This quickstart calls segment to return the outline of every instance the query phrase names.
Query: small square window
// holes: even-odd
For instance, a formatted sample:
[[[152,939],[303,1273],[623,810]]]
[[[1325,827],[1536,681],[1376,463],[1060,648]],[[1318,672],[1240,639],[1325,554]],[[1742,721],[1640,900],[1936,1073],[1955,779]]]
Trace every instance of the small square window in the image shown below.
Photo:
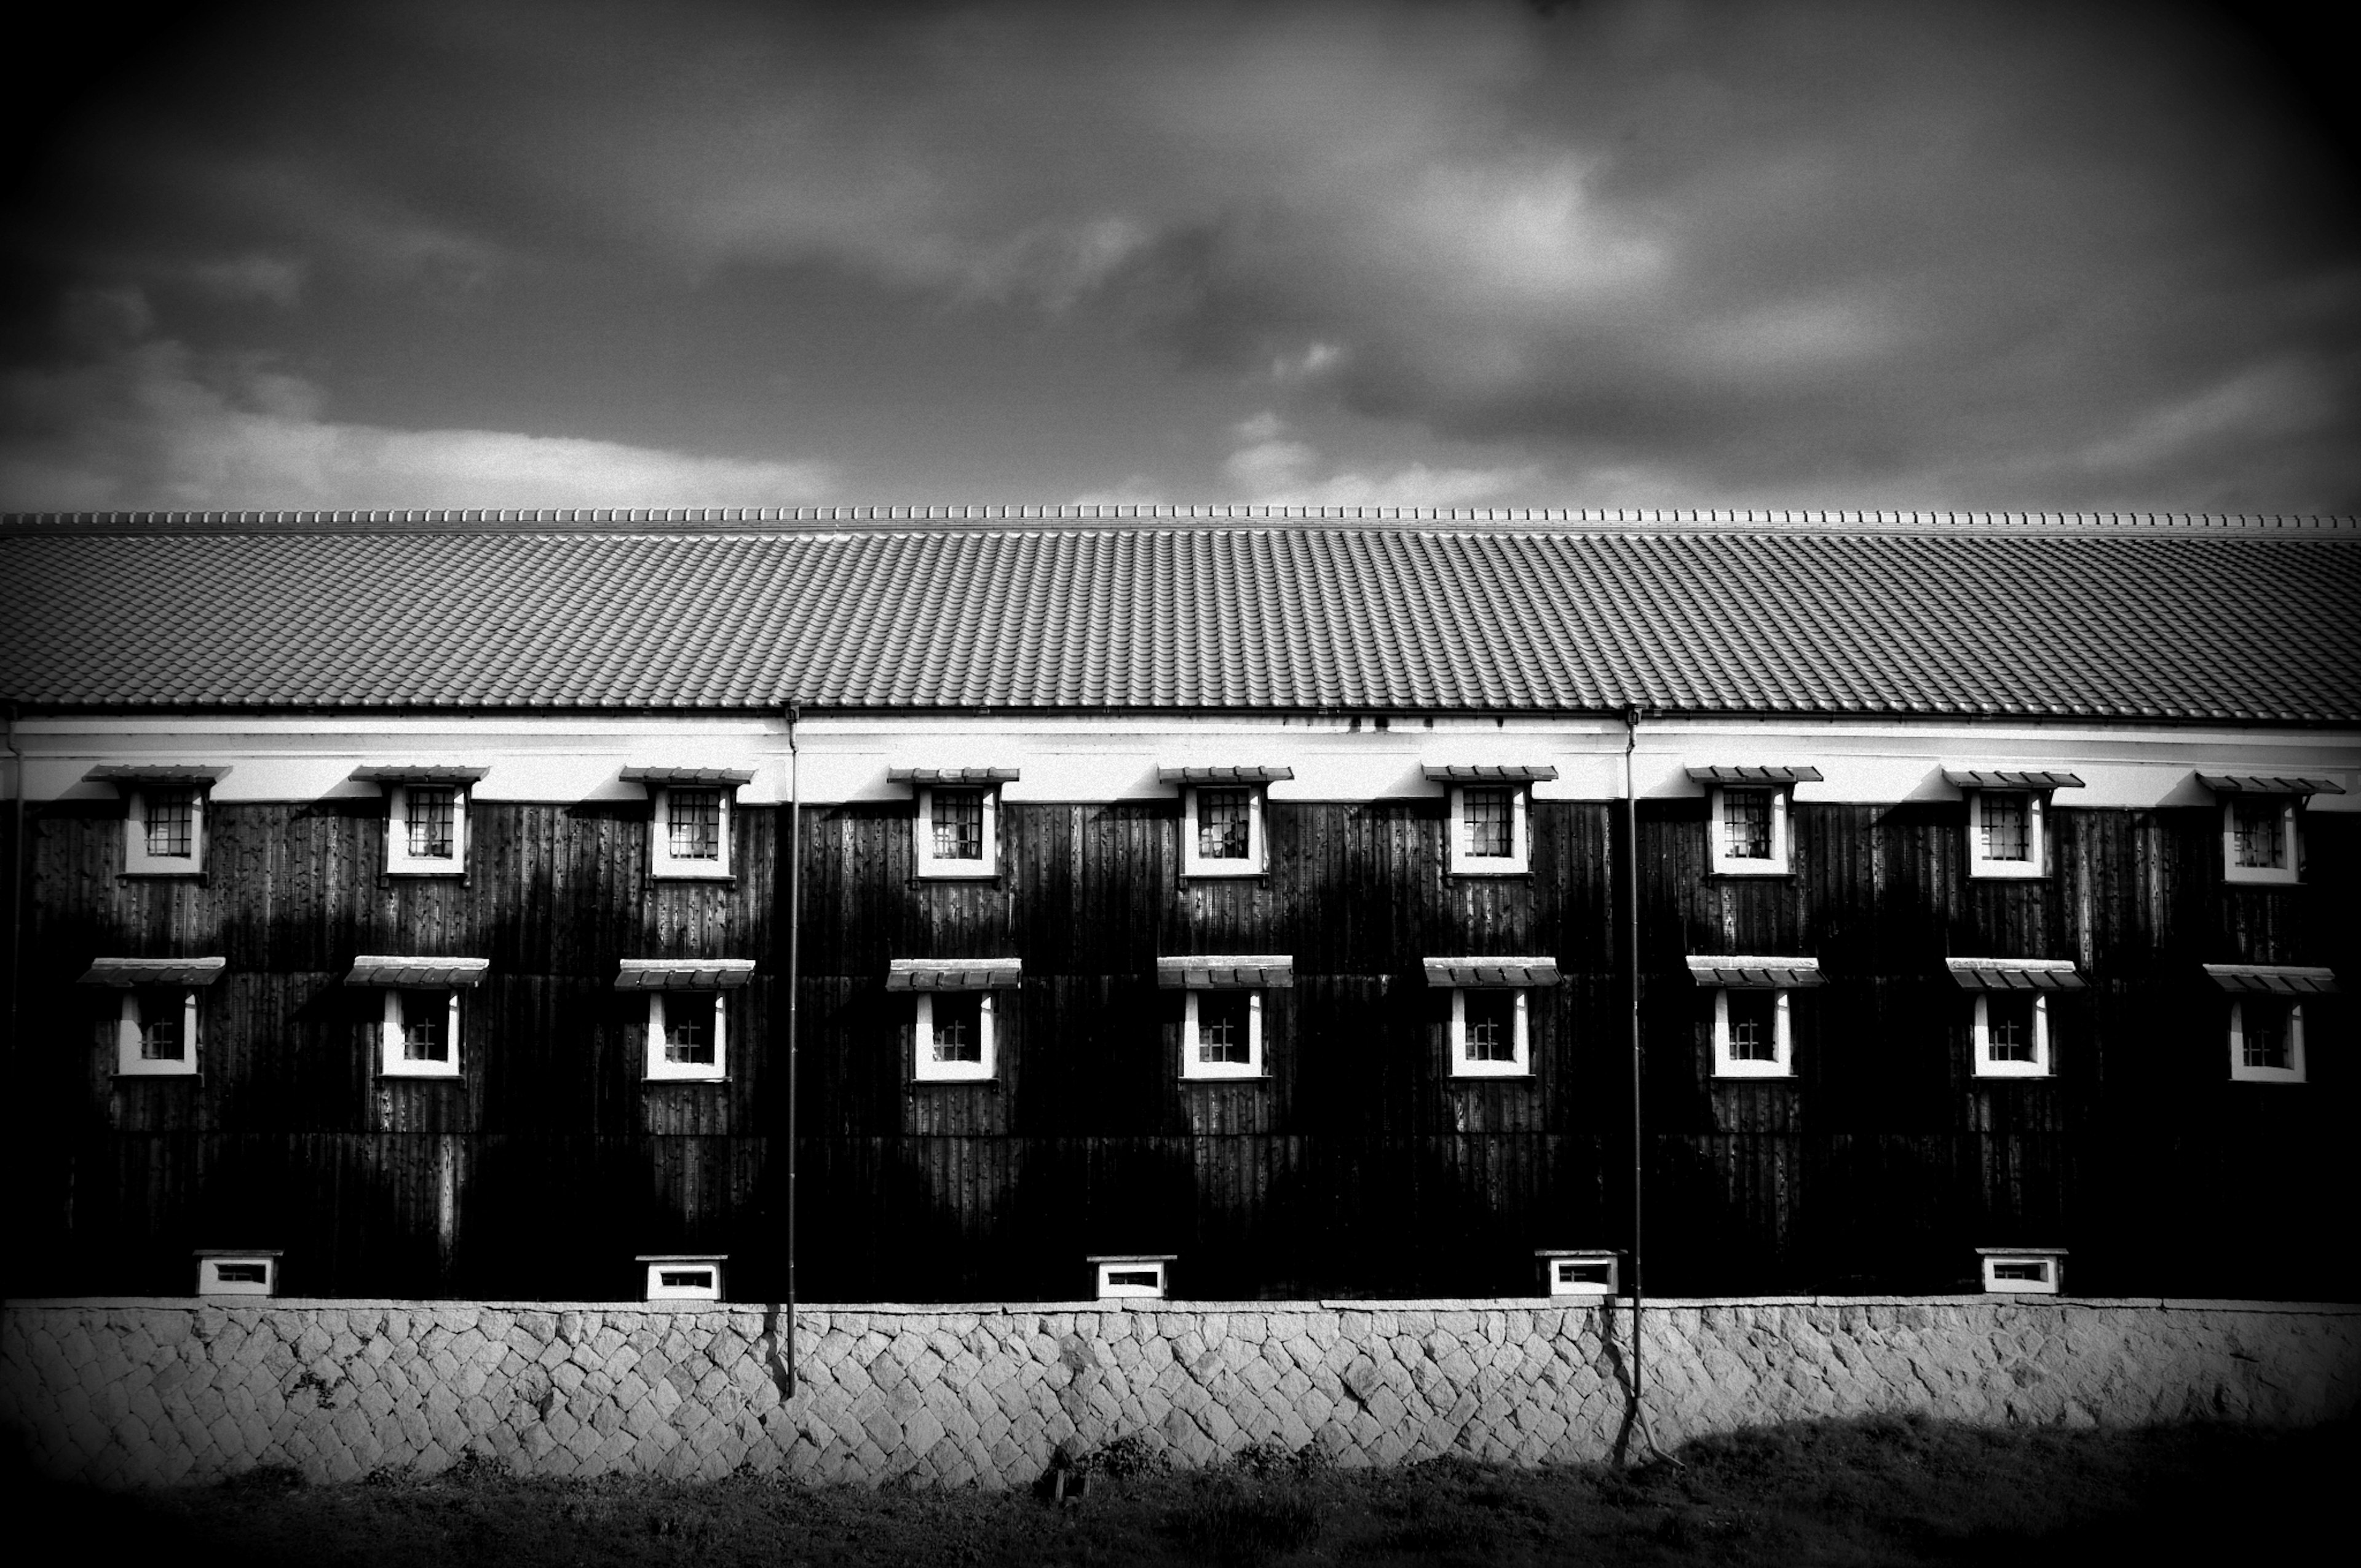
[[[1788,990],[1723,986],[1716,990],[1714,1027],[1715,1075],[1724,1077],[1792,1077],[1792,1035],[1790,996]]]
[[[465,871],[468,791],[464,785],[429,783],[396,783],[386,784],[389,815],[386,872],[392,875],[457,875]]]
[[[2250,993],[2235,997],[2230,1007],[2230,1047],[2231,1079],[2239,1081],[2285,1083],[2306,1082],[2303,1007],[2284,997]]]
[[[2041,792],[2030,790],[1971,789],[1966,792],[1970,817],[1968,861],[1970,876],[1980,878],[2035,878],[2046,873],[2047,804]]]
[[[199,991],[193,988],[161,986],[129,987],[121,993],[115,1072],[125,1076],[185,1076],[196,1073],[199,1034]]]
[[[1264,831],[1266,794],[1258,784],[1191,785],[1183,790],[1182,874],[1209,877],[1254,875],[1268,870]]]
[[[1529,993],[1523,988],[1459,987],[1453,990],[1450,1036],[1452,1077],[1523,1076],[1530,1071]]]
[[[1450,872],[1456,875],[1514,874],[1530,871],[1530,787],[1521,784],[1456,784],[1450,789],[1449,816]]]
[[[130,875],[194,875],[204,869],[206,794],[195,785],[154,784],[133,786],[127,795],[124,871]]]
[[[1191,989],[1185,992],[1181,1073],[1188,1078],[1257,1078],[1263,1076],[1263,997],[1260,990],[1242,988]]]
[[[1727,875],[1783,875],[1790,870],[1790,793],[1784,785],[1717,785],[1710,787],[1708,806],[1708,861],[1713,873]]]
[[[997,873],[998,788],[993,786],[932,784],[917,789],[917,874],[923,877],[986,877]]]
[[[459,990],[398,988],[386,990],[381,1027],[381,1072],[388,1076],[455,1078],[460,1075]]]
[[[2050,1073],[2048,996],[2037,991],[1983,991],[1974,998],[1972,1029],[1975,1076],[1982,1077],[2044,1077]]]
[[[976,1081],[993,1079],[996,1072],[995,996],[990,990],[934,990],[917,992],[915,1078],[922,1081]]]
[[[2292,883],[2300,880],[2301,853],[2300,798],[2285,795],[2230,795],[2224,802],[2224,880],[2235,883]]]
[[[653,787],[653,822],[651,842],[650,871],[658,879],[721,880],[730,876],[730,845],[735,788],[688,784],[661,784]]]
[[[727,1077],[727,1009],[724,992],[681,988],[648,991],[646,1080],[718,1080]]]

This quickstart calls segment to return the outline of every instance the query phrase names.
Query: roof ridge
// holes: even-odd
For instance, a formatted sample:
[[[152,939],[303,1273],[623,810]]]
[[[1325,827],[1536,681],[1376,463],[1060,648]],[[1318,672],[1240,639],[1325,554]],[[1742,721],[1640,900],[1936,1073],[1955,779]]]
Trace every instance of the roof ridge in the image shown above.
[[[715,529],[774,532],[822,532],[859,523],[866,532],[931,532],[980,529],[1016,532],[1165,528],[1179,531],[1322,527],[1448,532],[1458,527],[1514,527],[1524,532],[1980,532],[2014,535],[2099,532],[2361,537],[2361,517],[2324,514],[2085,511],[2052,512],[1872,510],[1303,506],[1267,504],[1049,503],[993,505],[864,505],[748,508],[412,509],[208,511],[0,512],[0,535],[202,532],[684,532]]]

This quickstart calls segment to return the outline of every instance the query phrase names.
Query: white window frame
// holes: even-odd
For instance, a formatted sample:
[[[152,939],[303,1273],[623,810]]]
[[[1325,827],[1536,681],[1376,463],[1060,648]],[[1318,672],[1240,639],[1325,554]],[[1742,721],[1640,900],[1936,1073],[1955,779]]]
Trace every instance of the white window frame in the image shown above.
[[[1969,876],[1980,879],[2037,879],[2048,874],[2047,844],[2048,791],[2029,788],[1972,788],[1964,792],[1968,802],[1967,854]],[[1984,852],[1985,840],[1983,814],[1986,802],[1994,795],[2024,795],[2027,802],[2027,859],[2021,861],[1989,858]]]
[[[729,1076],[728,999],[730,988],[716,988],[708,992],[685,987],[675,989],[652,989],[647,992],[648,1006],[643,1049],[643,1081],[724,1081]],[[666,1013],[675,999],[686,999],[709,994],[711,999],[714,1060],[710,1064],[671,1061],[665,1055]]]
[[[1159,1256],[1129,1256],[1091,1258],[1094,1269],[1096,1299],[1159,1299],[1168,1298],[1170,1287],[1170,1258]],[[1130,1282],[1115,1283],[1111,1277],[1116,1273],[1134,1274],[1152,1271],[1156,1282],[1151,1286]]]
[[[1530,1042],[1530,989],[1522,987],[1453,987],[1449,1032],[1450,1077],[1463,1079],[1527,1077],[1532,1073]],[[1513,1058],[1508,1061],[1488,1060],[1472,1061],[1466,1057],[1466,999],[1470,990],[1511,991],[1513,994]]]
[[[198,1257],[198,1296],[276,1296],[279,1280],[279,1255],[274,1252],[244,1253],[201,1253]],[[259,1281],[225,1278],[220,1270],[225,1266],[244,1271],[259,1266],[264,1276]]]
[[[1763,783],[1714,784],[1708,787],[1708,862],[1712,874],[1730,876],[1775,876],[1790,874],[1792,860],[1791,809],[1792,784],[1770,782]],[[1725,811],[1726,794],[1731,789],[1767,792],[1771,797],[1771,856],[1765,860],[1728,855]]]
[[[380,1076],[391,1078],[456,1079],[462,1076],[463,1044],[459,987],[414,987],[390,986],[384,988],[379,1036]],[[439,996],[443,997],[446,1012],[446,1038],[450,1048],[445,1062],[408,1059],[404,1053],[403,1023],[408,996]]]
[[[987,878],[997,875],[997,823],[1001,787],[996,782],[967,784],[921,784],[915,788],[916,810],[913,820],[917,873],[919,877],[939,879]],[[982,858],[975,860],[939,857],[935,854],[931,806],[936,788],[979,791],[982,797]]]
[[[2015,1252],[1994,1250],[1985,1252],[1981,1259],[1982,1287],[1986,1293],[2057,1295],[2062,1293],[2063,1254],[2036,1251]],[[1998,1269],[2003,1266],[2021,1267],[2038,1265],[2042,1271],[2041,1278],[2035,1280],[1999,1277]]]
[[[2301,1084],[2307,1081],[2303,1011],[2301,1002],[2267,999],[2287,1009],[2288,1068],[2248,1067],[2244,1060],[2244,1020],[2247,996],[2234,996],[2231,1001],[2228,1032],[2230,1078],[2236,1082]]]
[[[1182,792],[1181,844],[1183,874],[1190,877],[1237,877],[1268,874],[1268,854],[1265,832],[1267,786],[1261,784],[1239,782],[1185,785]],[[1202,789],[1245,790],[1248,798],[1248,853],[1242,859],[1210,858],[1200,855],[1198,825],[1199,795]]]
[[[732,878],[732,846],[737,785],[726,783],[652,785],[653,814],[650,839],[650,875],[657,879],[723,881]],[[719,799],[719,859],[712,861],[693,857],[676,857],[672,854],[669,817],[672,796],[676,790],[718,794]]]
[[[2034,1058],[2033,1061],[1994,1060],[1990,1054],[1990,1000],[1993,993],[1983,990],[1974,995],[1971,1031],[1974,1076],[1981,1078],[2045,1078],[2052,1075],[2047,992],[2006,992],[2005,994],[2030,994]]]
[[[719,1301],[724,1299],[724,1266],[727,1258],[721,1255],[699,1255],[671,1257],[647,1257],[641,1259],[646,1266],[645,1300],[652,1301],[670,1300]],[[668,1273],[679,1274],[703,1272],[709,1276],[709,1283],[703,1285],[669,1284],[662,1277]]]
[[[1773,1046],[1774,1058],[1771,1061],[1735,1058],[1730,1052],[1730,995],[1732,986],[1715,987],[1713,1030],[1713,1076],[1719,1078],[1788,1079],[1794,1077],[1790,988],[1741,988],[1752,990],[1771,989],[1773,999]]]
[[[198,1055],[201,1044],[198,987],[155,986],[126,988],[121,997],[116,1034],[116,1075],[129,1077],[167,1077],[195,1076],[198,1072]],[[142,1013],[139,996],[142,989],[158,995],[180,989],[183,1053],[179,1061],[146,1058],[142,1054]]]
[[[2294,795],[2224,795],[2222,799],[2222,839],[2224,881],[2230,883],[2292,885],[2300,882],[2303,861],[2301,797]],[[2284,867],[2251,867],[2236,863],[2236,812],[2242,800],[2251,805],[2257,799],[2273,801],[2280,812],[2288,860]]]
[[[1243,1063],[1224,1061],[1208,1062],[1200,1058],[1200,997],[1206,992],[1199,987],[1185,991],[1181,1036],[1181,1077],[1185,1080],[1256,1080],[1266,1077],[1264,1000],[1262,988],[1221,988],[1247,992],[1248,1060]]]
[[[1531,782],[1506,780],[1485,780],[1450,785],[1448,795],[1447,843],[1449,873],[1459,876],[1515,875],[1529,873],[1531,861]],[[1471,788],[1509,791],[1511,801],[1510,826],[1511,853],[1506,856],[1477,856],[1472,853],[1465,806],[1465,793]]]
[[[192,876],[203,873],[207,845],[209,791],[204,784],[190,782],[126,782],[123,786],[126,803],[124,874],[146,876]],[[191,852],[187,857],[149,854],[147,846],[148,801],[152,791],[188,792],[192,804]]]
[[[437,783],[419,781],[412,783],[389,783],[383,786],[388,803],[385,870],[388,875],[464,875],[467,863],[471,787],[465,782]],[[408,812],[411,789],[420,787],[452,790],[454,797],[453,853],[448,857],[413,855],[409,851]]]
[[[997,1076],[994,993],[990,988],[975,992],[916,992],[913,1077],[917,1081],[965,1082],[991,1080]],[[934,1004],[938,995],[976,995],[978,1002],[980,1045],[980,1061],[939,1061],[934,1058]]]

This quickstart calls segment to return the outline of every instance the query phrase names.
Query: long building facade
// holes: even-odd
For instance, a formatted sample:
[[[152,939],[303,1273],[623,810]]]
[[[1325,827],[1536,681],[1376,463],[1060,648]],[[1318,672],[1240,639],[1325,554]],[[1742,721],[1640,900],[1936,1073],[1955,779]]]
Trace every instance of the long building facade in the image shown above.
[[[2361,971],[2361,530],[2342,520],[1290,512],[1136,509],[928,516],[765,514],[17,518],[0,525],[0,679],[10,747],[12,1294],[185,1293],[200,1248],[271,1249],[299,1295],[598,1300],[638,1295],[644,1255],[725,1254],[736,1298],[832,1300],[1061,1299],[1089,1293],[1091,1256],[1170,1255],[1175,1290],[1203,1299],[1488,1296],[1533,1290],[1537,1250],[1631,1248],[1636,1183],[1648,1288],[1684,1295],[1971,1288],[1981,1248],[2063,1249],[2075,1294],[2349,1298],[2361,1280],[2340,1213],[2356,1106],[2356,1019],[2340,982]]]

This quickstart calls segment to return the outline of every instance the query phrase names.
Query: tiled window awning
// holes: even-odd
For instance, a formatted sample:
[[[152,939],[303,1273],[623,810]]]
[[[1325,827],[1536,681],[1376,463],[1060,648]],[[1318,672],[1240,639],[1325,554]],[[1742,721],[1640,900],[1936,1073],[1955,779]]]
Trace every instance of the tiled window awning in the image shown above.
[[[483,981],[489,968],[488,958],[359,955],[346,977],[346,984],[357,986],[449,988],[476,986]]]
[[[1695,981],[1700,985],[1730,989],[1783,989],[1817,986],[1825,983],[1817,959],[1811,957],[1691,955],[1686,960]]]
[[[1960,789],[2051,789],[2085,787],[2083,779],[2072,773],[2059,771],[2028,771],[1944,768],[1941,773],[1947,784]]]
[[[965,767],[941,768],[890,767],[888,771],[889,781],[924,785],[976,785],[1016,782],[1020,777],[1020,770],[1014,767]]]
[[[2067,991],[2085,988],[2072,960],[1974,957],[1948,959],[1946,962],[1953,980],[1965,990],[2026,990]]]
[[[1510,988],[1556,985],[1561,978],[1558,964],[1550,957],[1502,957],[1427,958],[1422,960],[1426,981],[1430,986],[1463,988]]]
[[[1159,766],[1158,774],[1160,783],[1196,784],[1255,784],[1293,780],[1293,770],[1288,766],[1250,766],[1213,765],[1210,766]]]
[[[756,961],[746,959],[626,959],[620,960],[615,989],[621,991],[685,990],[713,990],[743,987],[752,981]]]
[[[2224,992],[2297,995],[2338,992],[2341,989],[2332,969],[2313,967],[2205,964],[2202,969]]]
[[[632,765],[620,770],[620,779],[626,783],[639,783],[655,786],[741,786],[752,783],[755,770],[741,768],[649,766]]]
[[[80,978],[79,983],[126,988],[150,985],[210,986],[226,969],[224,956],[172,959],[98,958]]]
[[[1202,955],[1158,959],[1158,983],[1161,988],[1200,990],[1268,987],[1287,989],[1292,985],[1292,955]]]
[[[1802,782],[1821,782],[1824,776],[1817,767],[1806,765],[1786,766],[1752,765],[1691,765],[1686,770],[1690,778],[1700,783],[1731,784],[1792,784]]]
[[[2342,795],[2346,793],[2341,784],[2328,778],[2301,776],[2213,775],[2201,773],[2197,774],[2201,785],[2220,794],[2246,794],[2288,795],[2309,795],[2316,794]]]
[[[1460,784],[1551,781],[1559,778],[1558,769],[1549,764],[1429,764],[1424,765],[1424,776],[1431,782]]]
[[[488,766],[473,764],[414,763],[368,763],[354,770],[350,776],[354,781],[387,784],[449,785],[467,784],[480,781],[489,771]]]
[[[93,767],[83,775],[86,782],[161,784],[203,784],[216,782],[232,771],[227,765],[157,763],[153,764],[104,764]]]
[[[1022,980],[1021,959],[1015,958],[957,959],[894,959],[889,962],[886,989],[890,992],[963,991],[1014,987]]]

